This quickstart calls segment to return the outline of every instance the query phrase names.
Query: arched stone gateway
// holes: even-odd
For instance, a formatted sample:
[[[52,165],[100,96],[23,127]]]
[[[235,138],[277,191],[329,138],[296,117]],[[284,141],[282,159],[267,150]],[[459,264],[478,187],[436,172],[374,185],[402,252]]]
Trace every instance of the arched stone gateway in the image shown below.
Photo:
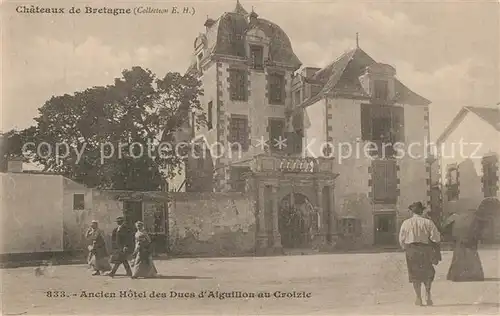
[[[334,181],[338,174],[333,172],[334,165],[332,159],[320,158],[316,159],[286,156],[262,154],[255,157],[251,167],[251,174],[248,179],[255,199],[257,229],[256,236],[256,254],[278,254],[283,252],[283,248],[287,249],[296,248],[322,248],[327,249],[333,245],[334,241],[332,237],[336,234],[336,217],[334,207]]]
[[[279,231],[283,248],[305,248],[310,247],[315,235],[319,232],[320,224],[320,215],[317,210],[305,195],[298,193],[291,193],[284,197],[279,204],[279,215],[278,219],[279,227]]]

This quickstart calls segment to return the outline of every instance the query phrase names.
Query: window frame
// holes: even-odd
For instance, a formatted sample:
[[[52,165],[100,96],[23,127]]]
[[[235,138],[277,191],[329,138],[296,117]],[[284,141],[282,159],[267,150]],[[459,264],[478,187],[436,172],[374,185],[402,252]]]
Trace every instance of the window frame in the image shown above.
[[[247,70],[238,68],[230,68],[229,71],[229,85],[230,97],[231,101],[237,101],[244,102],[248,101],[248,75]]]
[[[213,128],[213,101],[209,101],[207,107],[207,115],[208,117],[207,122],[207,126],[208,130],[212,130]]]
[[[85,210],[85,194],[83,193],[74,193],[73,196],[73,210],[78,211]],[[82,204],[77,204],[76,197],[77,199],[77,196],[82,198],[83,199],[79,202]]]
[[[396,153],[393,147],[393,145],[399,142],[405,142],[405,107],[389,105],[373,104],[367,103],[369,104],[361,104],[361,135],[363,141],[370,142],[377,146],[376,150],[371,150],[370,154],[373,156],[393,157]],[[378,126],[386,126],[387,131],[384,130],[386,137],[375,136],[376,128]],[[383,121],[381,120],[387,120],[390,124],[374,124],[377,122]]]
[[[268,119],[268,127],[269,133],[268,131],[269,143],[269,149],[273,152],[284,152],[286,149],[286,147],[280,148],[275,146],[276,144],[275,140],[273,139],[272,138],[272,127],[273,123],[276,124],[281,124],[282,126],[281,133],[282,134],[277,136],[280,137],[280,135],[283,142],[286,138],[286,120],[282,118],[270,117]]]
[[[374,79],[373,82],[373,97],[375,100],[384,101],[388,101],[389,99],[389,83],[387,79]],[[382,87],[379,85],[383,83],[383,87],[384,93],[381,93]]]
[[[264,70],[264,48],[262,45],[250,44],[249,46],[250,56],[252,63],[252,69],[257,70]],[[256,57],[254,54],[254,50],[256,49],[261,52],[260,53],[259,63],[256,63]]]
[[[272,105],[284,105],[286,97],[285,92],[285,73],[271,72],[268,76],[268,103]],[[275,97],[279,94],[279,98]],[[278,79],[276,82],[273,80]],[[277,87],[280,89],[277,91]]]
[[[232,114],[230,118],[229,135],[229,140],[231,144],[231,147],[234,147],[233,143],[240,143],[242,151],[247,151],[249,148],[249,121],[247,116],[243,115],[236,115]],[[235,129],[235,125],[237,121],[243,122],[245,123],[241,125],[244,127],[244,132],[240,131],[239,127]],[[232,151],[235,148],[231,148]],[[236,130],[236,135],[235,133]]]

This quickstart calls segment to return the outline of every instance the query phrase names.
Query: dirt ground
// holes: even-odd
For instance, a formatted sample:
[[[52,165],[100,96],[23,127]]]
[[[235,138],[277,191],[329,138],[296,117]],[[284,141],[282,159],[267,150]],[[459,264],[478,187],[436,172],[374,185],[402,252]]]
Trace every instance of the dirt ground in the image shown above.
[[[335,254],[298,256],[194,259],[179,259],[156,261],[156,265],[162,276],[156,279],[134,280],[119,275],[113,279],[105,276],[92,276],[85,265],[56,266],[46,270],[43,276],[35,276],[34,268],[2,269],[2,314],[7,315],[40,315],[51,314],[160,315],[343,315],[347,314],[366,315],[400,315],[404,314],[423,315],[446,315],[499,314],[499,250],[481,250],[480,254],[487,280],[483,282],[453,283],[446,280],[446,273],[450,263],[452,252],[443,252],[443,260],[437,267],[436,279],[433,289],[435,307],[417,307],[413,305],[414,299],[412,287],[408,282],[404,257],[403,253]]]

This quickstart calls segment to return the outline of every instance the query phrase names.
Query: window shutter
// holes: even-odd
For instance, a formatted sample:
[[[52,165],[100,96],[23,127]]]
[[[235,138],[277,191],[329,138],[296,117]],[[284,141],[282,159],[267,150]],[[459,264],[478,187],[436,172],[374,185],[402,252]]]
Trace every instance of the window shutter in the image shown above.
[[[372,175],[373,179],[373,193],[375,201],[382,201],[386,199],[386,172],[387,174],[386,168],[386,164],[382,161],[374,161],[372,167],[373,165],[373,171]]]
[[[237,94],[236,90],[237,84],[236,80],[237,80],[236,72],[234,70],[230,70],[229,73],[229,79],[231,99],[234,100],[237,98]]]
[[[283,102],[284,103],[286,98],[285,85],[285,77],[284,75],[280,77],[280,86],[281,98],[281,102]]]
[[[366,141],[368,141],[372,140],[372,120],[371,109],[370,105],[366,104],[362,104],[364,105],[361,105],[361,127],[362,139]]]
[[[241,84],[242,92],[242,100],[245,101],[248,99],[248,82],[247,71],[242,70],[241,73],[241,77],[240,77],[242,81]]]
[[[395,202],[397,198],[396,191],[397,193],[397,176],[396,161],[387,161],[386,164],[386,195],[390,202]]]
[[[393,108],[392,117],[392,128],[394,132],[395,140],[397,142],[403,142],[405,141],[404,120],[404,108],[402,107],[395,107]]]

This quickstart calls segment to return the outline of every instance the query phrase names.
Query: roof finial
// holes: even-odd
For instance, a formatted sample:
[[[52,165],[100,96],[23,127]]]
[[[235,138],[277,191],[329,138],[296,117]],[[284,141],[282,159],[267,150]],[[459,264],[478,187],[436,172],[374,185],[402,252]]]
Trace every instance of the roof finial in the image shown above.
[[[357,31],[356,36],[356,48],[359,48],[359,34]]]
[[[241,1],[237,0],[236,7],[234,11],[233,12],[244,15],[247,15],[248,13],[243,7],[240,2]]]
[[[249,13],[250,20],[254,20],[254,19],[258,18],[258,14],[254,11],[254,7],[252,5],[252,10],[250,14]]]

